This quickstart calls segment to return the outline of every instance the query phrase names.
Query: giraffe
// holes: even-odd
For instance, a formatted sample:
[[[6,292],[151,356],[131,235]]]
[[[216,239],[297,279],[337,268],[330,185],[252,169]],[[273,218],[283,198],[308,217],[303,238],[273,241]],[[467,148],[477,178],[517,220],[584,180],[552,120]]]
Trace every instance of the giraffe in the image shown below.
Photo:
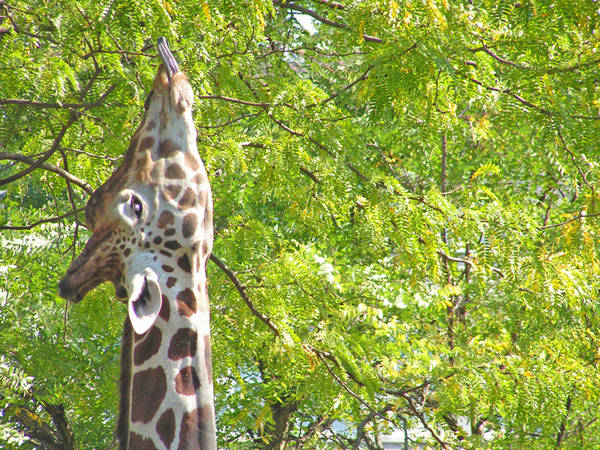
[[[162,61],[145,104],[144,117],[133,137],[122,163],[107,181],[92,194],[85,208],[86,224],[92,234],[78,258],[74,260],[59,284],[59,296],[77,303],[93,288],[106,280],[113,283],[117,297],[128,304],[122,337],[119,414],[117,432],[121,449],[215,449],[216,442],[206,265],[212,249],[212,196],[206,172],[197,150],[196,133],[192,116],[193,92],[185,74],[179,68],[164,38],[158,38],[157,48]]]

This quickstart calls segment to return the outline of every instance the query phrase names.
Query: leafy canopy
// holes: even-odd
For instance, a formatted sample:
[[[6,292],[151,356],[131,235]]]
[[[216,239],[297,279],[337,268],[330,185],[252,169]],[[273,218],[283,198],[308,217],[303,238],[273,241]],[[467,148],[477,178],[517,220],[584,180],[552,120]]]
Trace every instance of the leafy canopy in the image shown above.
[[[88,237],[81,212],[88,196],[116,168],[142,115],[143,103],[157,64],[154,41],[166,35],[195,88],[200,150],[210,175],[216,207],[216,241],[209,271],[218,432],[221,447],[379,448],[384,435],[400,429],[401,442],[449,448],[593,447],[600,444],[598,352],[599,233],[599,15],[595,2],[554,1],[484,2],[434,0],[337,2],[328,0],[268,1],[6,1],[0,3],[0,439],[9,446],[57,448],[109,448],[115,426],[120,332],[125,313],[107,285],[93,291],[83,303],[70,307],[56,296],[56,283]]]

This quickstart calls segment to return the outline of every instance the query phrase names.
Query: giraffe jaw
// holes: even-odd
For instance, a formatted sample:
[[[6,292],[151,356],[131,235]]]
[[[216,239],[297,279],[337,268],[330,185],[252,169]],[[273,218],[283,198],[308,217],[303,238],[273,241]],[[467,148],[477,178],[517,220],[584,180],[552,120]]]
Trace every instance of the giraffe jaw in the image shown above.
[[[137,334],[144,334],[154,323],[160,311],[162,304],[162,297],[157,275],[152,269],[146,268],[143,273],[136,273],[131,278],[128,302],[128,314],[132,327]]]

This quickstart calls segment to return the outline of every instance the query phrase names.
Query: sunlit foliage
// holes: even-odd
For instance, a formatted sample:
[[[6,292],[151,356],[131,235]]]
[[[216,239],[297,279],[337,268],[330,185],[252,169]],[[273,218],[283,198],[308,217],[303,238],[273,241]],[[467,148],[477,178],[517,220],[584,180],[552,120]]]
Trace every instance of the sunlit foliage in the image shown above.
[[[27,1],[0,1],[0,442],[11,448],[108,448],[111,444],[116,419],[120,331],[126,312],[108,285],[95,290],[81,303],[70,307],[56,296],[56,283],[88,237],[81,211],[89,195],[117,166],[142,115],[143,103],[156,68],[155,38],[166,35],[195,89],[199,149],[209,172],[214,194],[216,239],[209,271],[217,420],[221,448],[381,448],[383,436],[399,429],[411,448],[419,444],[445,448],[591,448],[600,445],[599,306],[599,269],[600,15],[597,2],[550,1],[308,1]]]

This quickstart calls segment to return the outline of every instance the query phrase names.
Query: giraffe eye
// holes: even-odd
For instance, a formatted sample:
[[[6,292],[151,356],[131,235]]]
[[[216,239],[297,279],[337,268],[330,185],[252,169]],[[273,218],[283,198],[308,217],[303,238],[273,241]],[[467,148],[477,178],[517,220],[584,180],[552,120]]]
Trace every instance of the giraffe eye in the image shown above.
[[[135,216],[138,218],[140,218],[142,214],[143,208],[143,206],[139,198],[135,196],[131,196],[131,207]]]

